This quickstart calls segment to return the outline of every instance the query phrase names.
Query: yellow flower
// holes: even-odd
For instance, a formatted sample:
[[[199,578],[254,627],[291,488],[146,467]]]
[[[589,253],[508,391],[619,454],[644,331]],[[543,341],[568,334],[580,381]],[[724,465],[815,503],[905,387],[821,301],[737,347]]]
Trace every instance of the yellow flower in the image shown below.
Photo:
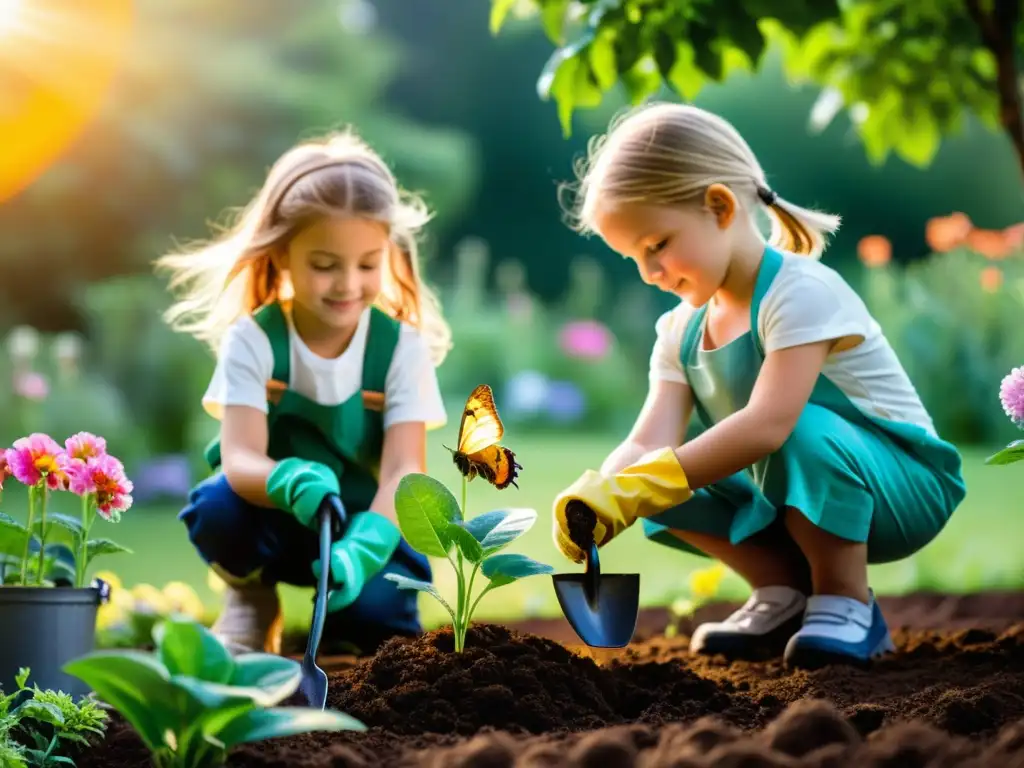
[[[721,581],[725,574],[725,567],[720,561],[706,568],[697,570],[691,573],[689,579],[689,587],[692,597],[701,600],[706,600],[717,594]]]
[[[134,600],[134,613],[153,614],[161,615],[166,614],[168,607],[167,602],[162,591],[149,584],[141,583],[134,586],[131,590],[131,594]]]
[[[165,603],[169,611],[184,614],[198,621],[203,619],[205,612],[205,606],[193,588],[189,585],[180,581],[172,581],[165,585],[163,592]]]
[[[207,580],[207,584],[211,591],[218,595],[223,593],[226,588],[226,582],[217,574],[215,570],[211,568],[208,571]]]
[[[111,585],[111,590],[108,602],[100,607],[97,614],[97,628],[101,630],[109,629],[127,620],[134,606],[134,601],[130,592],[124,589],[116,575],[108,572],[100,572],[95,575]]]

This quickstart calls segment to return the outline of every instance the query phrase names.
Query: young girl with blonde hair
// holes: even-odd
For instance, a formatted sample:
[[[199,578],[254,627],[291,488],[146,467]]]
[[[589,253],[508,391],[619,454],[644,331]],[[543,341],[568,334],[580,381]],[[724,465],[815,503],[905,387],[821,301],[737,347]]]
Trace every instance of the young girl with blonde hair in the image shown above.
[[[966,494],[958,451],[940,437],[888,341],[862,301],[840,275],[819,261],[827,235],[837,230],[840,218],[793,204],[776,193],[747,143],[725,119],[693,106],[652,103],[615,122],[607,137],[594,142],[582,172],[576,213],[578,230],[597,233],[613,249],[634,262],[644,282],[680,297],[680,304],[657,320],[647,398],[629,435],[608,457],[599,472],[588,471],[555,500],[554,538],[564,555],[579,563],[589,539],[602,546],[639,518],[650,540],[722,561],[748,582],[753,591],[747,603],[724,621],[699,625],[691,639],[691,650],[741,658],[780,654],[789,665],[809,667],[836,661],[860,663],[893,648],[888,629],[868,584],[867,565],[908,558],[935,538]],[[762,213],[772,225],[766,242],[757,223]],[[696,437],[684,439],[693,419]]]
[[[382,159],[350,130],[298,144],[274,163],[261,190],[224,235],[187,251],[164,256],[159,263],[181,295],[166,316],[172,326],[209,344],[218,360],[202,406],[222,424],[206,455],[215,473],[195,488],[180,515],[198,552],[230,586],[214,632],[235,647],[280,652],[281,614],[276,584],[313,585],[318,568],[318,510],[331,494],[341,497],[350,522],[331,554],[332,587],[323,647],[370,652],[388,637],[421,632],[414,592],[401,591],[383,576],[389,573],[430,581],[430,564],[401,538],[392,504],[396,486],[404,474],[425,471],[425,430],[446,420],[435,371],[450,346],[450,335],[434,296],[422,282],[415,238],[429,217],[422,201],[403,192]]]

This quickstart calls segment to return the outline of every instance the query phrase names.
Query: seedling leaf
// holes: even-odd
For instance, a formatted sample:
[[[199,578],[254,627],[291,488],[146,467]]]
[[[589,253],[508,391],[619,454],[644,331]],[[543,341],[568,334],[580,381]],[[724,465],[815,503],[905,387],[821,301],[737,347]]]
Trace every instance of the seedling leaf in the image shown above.
[[[498,554],[490,557],[483,561],[482,568],[483,574],[491,581],[492,587],[504,586],[520,579],[535,575],[551,574],[554,570],[551,566],[540,563],[527,556],[519,554]]]
[[[401,479],[395,493],[395,509],[402,535],[413,549],[427,556],[446,557],[453,543],[447,531],[448,524],[462,520],[457,500],[443,484],[427,475],[419,473],[409,473]]]

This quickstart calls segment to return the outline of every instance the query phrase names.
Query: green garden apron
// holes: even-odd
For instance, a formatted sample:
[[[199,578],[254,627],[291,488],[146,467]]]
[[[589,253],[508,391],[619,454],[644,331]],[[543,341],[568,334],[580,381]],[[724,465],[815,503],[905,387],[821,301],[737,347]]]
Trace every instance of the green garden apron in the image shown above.
[[[781,448],[742,471],[700,490],[687,502],[643,521],[644,532],[653,541],[697,554],[704,554],[670,533],[671,529],[704,533],[738,543],[769,527],[783,507],[794,507],[821,528],[848,540],[867,541],[869,562],[889,562],[907,557],[935,538],[966,493],[957,449],[919,426],[864,414],[830,379],[821,374],[793,433]],[[703,349],[707,304],[690,317],[681,347],[681,361],[693,395],[695,418],[687,440],[747,406],[765,356],[758,330],[758,315],[762,301],[783,263],[783,254],[771,247],[766,247],[751,304],[751,331],[714,350]]]
[[[383,413],[364,407],[363,392],[384,393],[388,369],[399,340],[400,323],[376,307],[372,306],[363,362],[362,390],[337,405],[322,405],[287,387],[277,403],[269,402],[268,423],[269,439],[268,456],[276,461],[294,457],[320,462],[331,468],[340,479],[341,498],[350,514],[369,509],[378,490],[380,460],[384,437]],[[273,379],[288,386],[290,382],[291,345],[288,322],[279,303],[272,303],[254,313],[254,319],[268,337],[273,353]],[[206,460],[215,471],[221,463],[219,436],[206,449]]]

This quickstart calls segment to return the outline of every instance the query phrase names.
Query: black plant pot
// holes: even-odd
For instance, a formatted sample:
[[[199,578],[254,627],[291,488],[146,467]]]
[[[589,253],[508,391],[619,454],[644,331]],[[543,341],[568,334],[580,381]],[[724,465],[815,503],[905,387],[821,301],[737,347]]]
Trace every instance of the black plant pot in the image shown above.
[[[91,652],[94,648],[98,607],[109,598],[109,585],[96,579],[92,586],[84,588],[0,586],[0,686],[7,694],[16,689],[15,678],[20,668],[30,668],[28,684],[44,689],[60,690],[77,698],[91,691],[82,681],[63,672],[62,667],[72,660]]]

